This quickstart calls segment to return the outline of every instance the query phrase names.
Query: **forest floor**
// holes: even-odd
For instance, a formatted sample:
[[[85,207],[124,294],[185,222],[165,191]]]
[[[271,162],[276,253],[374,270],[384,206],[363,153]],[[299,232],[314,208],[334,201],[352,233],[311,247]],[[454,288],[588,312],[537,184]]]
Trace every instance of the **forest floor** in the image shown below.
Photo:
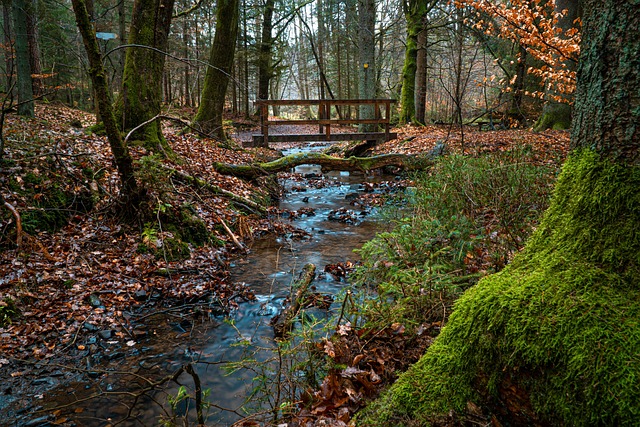
[[[16,414],[3,410],[28,397],[40,396],[45,391],[71,378],[60,366],[80,366],[90,352],[102,351],[104,358],[123,357],[135,350],[136,341],[150,334],[144,321],[150,313],[195,305],[206,300],[206,310],[228,312],[241,301],[254,298],[250,288],[227,281],[231,261],[245,255],[252,239],[261,234],[295,232],[291,225],[277,220],[276,208],[269,208],[265,216],[221,193],[188,185],[166,169],[199,178],[216,187],[246,199],[265,201],[277,195],[277,189],[265,182],[248,182],[212,171],[211,162],[238,164],[270,160],[280,156],[276,150],[224,148],[215,141],[197,138],[165,123],[165,137],[176,154],[176,160],[164,159],[141,147],[131,147],[131,152],[140,167],[139,179],[149,188],[150,212],[136,220],[123,222],[116,202],[118,179],[106,139],[89,130],[95,119],[89,114],[61,106],[38,104],[35,119],[25,119],[10,114],[6,118],[3,134],[5,145],[0,165],[0,188],[4,205],[0,214],[0,413],[7,417]],[[377,146],[371,154],[393,153],[416,154],[427,152],[444,140],[451,151],[474,155],[491,151],[503,151],[526,143],[540,154],[534,158],[541,163],[557,163],[566,157],[569,137],[567,132],[532,133],[526,130],[486,131],[465,130],[464,140],[457,129],[440,126],[397,128],[399,139]],[[187,242],[173,219],[184,217],[185,210],[200,219],[211,236],[204,242]],[[98,350],[86,337],[96,334],[112,344],[107,350]],[[240,143],[247,131],[236,131]],[[178,239],[177,249],[168,245]],[[16,232],[19,221],[23,232]]]

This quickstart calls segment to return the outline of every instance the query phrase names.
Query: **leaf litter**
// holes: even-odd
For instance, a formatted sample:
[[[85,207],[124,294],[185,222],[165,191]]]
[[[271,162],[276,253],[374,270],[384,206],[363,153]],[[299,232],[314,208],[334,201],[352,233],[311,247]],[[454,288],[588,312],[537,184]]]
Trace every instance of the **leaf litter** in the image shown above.
[[[29,370],[21,361],[55,360],[71,356],[78,361],[87,350],[82,337],[97,331],[113,331],[113,337],[129,347],[135,347],[134,317],[167,307],[193,302],[216,303],[216,310],[229,311],[241,300],[254,298],[247,285],[228,283],[229,258],[243,255],[218,226],[221,220],[236,227],[246,245],[260,233],[301,233],[288,223],[275,221],[282,213],[271,206],[265,218],[240,212],[225,197],[200,191],[178,181],[169,181],[175,204],[189,203],[223,246],[191,247],[191,255],[184,261],[170,261],[139,251],[141,229],[124,226],[110,212],[118,187],[118,178],[106,139],[86,130],[95,120],[93,115],[57,105],[38,105],[36,119],[27,120],[13,115],[7,115],[4,134],[6,145],[0,172],[0,189],[5,200],[22,212],[34,211],[33,201],[47,196],[47,188],[54,184],[69,193],[100,194],[92,207],[72,206],[69,210],[66,224],[53,231],[36,231],[27,235],[19,253],[15,247],[15,219],[6,211],[0,218],[0,301],[16,301],[20,312],[0,328],[0,363],[4,378],[19,378]],[[347,423],[353,412],[420,356],[435,334],[428,332],[407,339],[400,324],[379,331],[355,330],[342,324],[331,341],[316,344],[319,350],[346,368],[330,370],[320,389],[307,394],[315,402],[297,416],[300,425],[310,425],[323,418]],[[170,146],[184,161],[161,160],[165,165],[247,198],[257,194],[265,196],[264,190],[239,179],[219,174],[210,167],[213,162],[247,163],[272,159],[275,152],[263,149],[241,150],[221,147],[213,141],[181,133],[179,128],[165,127],[165,134]],[[569,137],[567,132],[555,131],[536,133],[524,130],[465,132],[465,153],[476,155],[486,152],[508,150],[523,143],[533,148],[535,161],[541,164],[559,163],[567,154]],[[396,130],[400,138],[377,146],[370,154],[398,153],[415,154],[428,152],[444,141],[452,152],[463,152],[460,134],[439,126],[405,126]],[[357,208],[383,203],[370,191],[351,202]],[[132,154],[137,161],[151,153],[141,147],[131,147]],[[342,278],[344,266],[330,266],[327,273]],[[313,208],[308,208],[289,215],[314,215]],[[424,325],[423,331],[439,331],[440,324]],[[407,183],[375,184],[407,187]],[[315,185],[326,185],[320,180]]]

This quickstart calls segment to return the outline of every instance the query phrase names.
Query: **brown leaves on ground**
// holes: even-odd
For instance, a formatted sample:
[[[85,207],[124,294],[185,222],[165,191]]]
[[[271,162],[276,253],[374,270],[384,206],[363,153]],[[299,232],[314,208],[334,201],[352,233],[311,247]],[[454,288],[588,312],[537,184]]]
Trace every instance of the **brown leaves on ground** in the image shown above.
[[[171,210],[187,204],[223,245],[191,247],[189,257],[183,261],[173,261],[139,250],[144,238],[140,236],[147,225],[123,226],[115,214],[119,181],[107,140],[85,129],[96,120],[92,115],[57,105],[37,105],[35,120],[7,115],[3,136],[6,142],[3,160],[0,164],[0,191],[5,201],[26,217],[33,212],[51,213],[46,207],[39,207],[35,202],[51,197],[53,190],[79,196],[66,209],[65,224],[52,231],[29,232],[20,250],[16,249],[15,217],[5,208],[0,212],[0,301],[13,301],[20,313],[12,316],[12,322],[0,327],[0,366],[8,376],[9,357],[37,360],[63,354],[73,348],[86,327],[113,330],[116,338],[129,339],[131,313],[155,310],[178,301],[197,301],[205,297],[218,301],[226,310],[242,299],[252,297],[250,290],[227,281],[228,259],[239,251],[221,224],[221,220],[247,242],[258,233],[282,233],[292,231],[290,225],[239,212],[225,197],[186,185],[166,174],[162,181],[148,185],[152,202],[164,205],[169,194]],[[416,360],[431,340],[429,332],[407,339],[399,324],[379,331],[354,331],[343,325],[333,340],[320,343],[318,349],[345,369],[332,369],[320,390],[315,391],[313,407],[302,411],[298,420],[303,424],[323,417],[344,420],[410,363]],[[451,151],[476,154],[488,151],[507,150],[517,145],[529,144],[539,162],[556,162],[567,154],[568,132],[533,133],[522,130],[480,132],[465,131],[464,144],[459,130],[436,126],[417,127],[406,126],[398,129],[399,139],[375,147],[374,154],[393,153],[414,154],[428,152],[440,141],[445,141]],[[274,151],[257,149],[250,151],[220,147],[215,141],[198,138],[165,124],[165,137],[181,161],[161,160],[164,165],[246,198],[266,192],[259,187],[236,178],[218,174],[210,167],[213,162],[242,163],[273,158]],[[130,146],[131,153],[144,176],[143,156],[154,154],[141,147]],[[156,217],[159,239],[170,238],[171,234]],[[377,204],[365,196],[357,201],[359,205]],[[278,217],[273,207],[267,217]],[[310,208],[297,214],[313,215]]]
[[[569,132],[548,130],[543,132],[534,132],[523,129],[516,129],[485,131],[465,126],[462,134],[459,126],[437,125],[418,126],[406,125],[396,129],[399,138],[377,146],[372,150],[372,154],[385,154],[389,153],[412,154],[426,153],[433,149],[439,141],[444,143],[451,152],[475,155],[490,152],[506,151],[527,146],[531,148],[535,158],[539,164],[556,163],[563,161],[569,150]]]
[[[219,226],[222,219],[242,238],[251,239],[253,233],[277,231],[279,227],[266,220],[242,214],[232,208],[226,198],[185,185],[168,177],[161,190],[151,188],[150,199],[163,197],[158,191],[171,192],[171,209],[187,204],[225,246],[191,247],[191,256],[184,261],[170,261],[139,250],[142,243],[141,232],[147,225],[129,226],[120,224],[113,210],[119,182],[106,139],[79,127],[94,123],[92,115],[56,105],[38,105],[35,119],[28,120],[8,115],[4,135],[6,142],[4,161],[0,168],[0,190],[4,199],[22,213],[23,223],[34,209],[44,212],[50,208],[33,206],[34,200],[45,199],[55,190],[70,194],[86,194],[93,204],[85,208],[70,206],[66,224],[54,231],[40,231],[27,235],[20,250],[15,249],[15,218],[5,210],[0,218],[0,300],[14,300],[19,311],[10,324],[0,328],[0,353],[21,358],[47,358],[72,346],[88,322],[98,328],[123,332],[127,325],[126,313],[157,307],[176,301],[194,301],[206,296],[219,301],[227,308],[232,307],[236,300],[253,296],[244,286],[227,283],[227,260],[236,251],[227,233]],[[197,177],[246,198],[261,190],[243,181],[216,173],[208,166],[213,162],[244,163],[253,161],[254,155],[243,151],[219,148],[214,141],[178,134],[178,128],[165,128],[166,139],[182,161],[162,160],[166,165]],[[136,161],[149,154],[144,148],[133,146],[131,152]],[[161,230],[159,239],[172,237],[169,231]],[[99,305],[90,303],[92,294],[98,297]],[[255,151],[261,156],[268,156],[269,152]]]
[[[420,334],[407,336],[403,325],[396,323],[381,330],[363,329],[354,329],[348,324],[340,325],[332,339],[316,343],[316,351],[331,359],[331,363],[335,368],[330,369],[323,382],[317,390],[303,394],[302,408],[293,422],[301,426],[314,426],[330,420],[347,424],[355,412],[395,380],[399,372],[406,370],[410,364],[415,363],[431,343],[440,326],[439,321],[419,328]]]

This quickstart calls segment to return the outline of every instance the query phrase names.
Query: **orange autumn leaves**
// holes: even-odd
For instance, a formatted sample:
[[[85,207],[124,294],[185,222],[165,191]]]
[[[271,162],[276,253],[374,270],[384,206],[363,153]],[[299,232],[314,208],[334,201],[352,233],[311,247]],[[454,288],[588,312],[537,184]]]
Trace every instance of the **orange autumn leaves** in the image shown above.
[[[508,2],[481,0],[455,0],[455,5],[460,8],[472,8],[475,19],[467,18],[468,24],[488,35],[494,35],[511,41],[515,44],[524,48],[540,65],[528,67],[527,72],[540,78],[543,88],[539,91],[527,91],[526,95],[562,102],[570,102],[575,88],[576,78],[575,66],[579,57],[580,31],[580,23],[578,18],[566,29],[567,25],[559,25],[569,14],[568,10],[557,11],[555,0],[513,0]]]

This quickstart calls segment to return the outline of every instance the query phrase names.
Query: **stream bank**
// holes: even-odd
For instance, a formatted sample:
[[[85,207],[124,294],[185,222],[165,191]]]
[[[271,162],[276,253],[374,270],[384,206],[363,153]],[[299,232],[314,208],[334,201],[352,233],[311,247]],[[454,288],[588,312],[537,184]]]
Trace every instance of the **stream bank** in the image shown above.
[[[98,332],[92,341],[87,343],[106,354],[98,368],[87,357],[87,369],[55,392],[36,397],[36,403],[19,416],[24,425],[157,425],[160,419],[175,420],[189,412],[193,421],[198,417],[190,398],[170,402],[182,392],[174,379],[192,391],[194,377],[186,372],[173,379],[172,374],[187,363],[194,367],[203,390],[211,390],[206,400],[210,403],[207,425],[228,425],[244,417],[243,406],[254,385],[255,371],[244,369],[228,374],[225,369],[229,362],[237,362],[251,356],[259,363],[272,356],[273,330],[268,322],[288,298],[291,281],[305,263],[314,263],[321,272],[325,267],[356,260],[352,251],[374,236],[378,226],[371,218],[371,208],[357,200],[363,195],[369,199],[380,193],[380,188],[397,187],[393,184],[374,184],[383,178],[336,172],[323,176],[319,167],[305,166],[297,169],[295,174],[285,174],[282,181],[287,193],[280,205],[277,220],[289,221],[301,231],[281,236],[270,235],[254,241],[247,258],[235,260],[231,267],[230,283],[250,288],[256,300],[241,302],[228,316],[216,310],[215,300],[209,307],[199,306],[188,315],[173,310],[144,320],[146,325],[138,335],[127,342],[127,348],[110,351],[110,337],[101,337]],[[346,284],[342,276],[323,272],[313,281],[314,291],[322,295],[336,295]],[[315,310],[315,315],[327,317],[339,308],[331,307],[329,311]],[[35,412],[41,405],[43,411]]]

